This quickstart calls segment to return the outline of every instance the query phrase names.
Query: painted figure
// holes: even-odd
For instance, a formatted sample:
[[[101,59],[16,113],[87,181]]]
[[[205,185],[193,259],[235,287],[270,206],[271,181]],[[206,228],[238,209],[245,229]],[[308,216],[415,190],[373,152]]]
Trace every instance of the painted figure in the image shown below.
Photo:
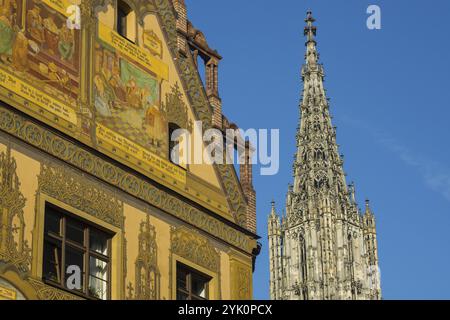
[[[0,7],[0,61],[4,63],[10,62],[14,37],[13,11],[15,3],[10,0],[4,0]]]
[[[58,49],[62,60],[66,60],[69,61],[72,59],[74,51],[74,37],[73,30],[71,30],[64,24],[60,32],[59,36]]]
[[[115,97],[118,101],[120,103],[126,103],[127,99],[127,92],[124,87],[122,80],[120,76],[120,68],[117,64],[113,64],[112,69],[112,73],[109,79],[109,83],[114,91]]]
[[[52,15],[43,20],[45,38],[49,53],[53,56],[58,49],[58,46],[59,30],[54,21]]]
[[[127,86],[127,101],[130,107],[134,108],[135,109],[141,109],[141,100],[140,91],[134,78],[132,77],[131,77],[128,82],[126,88]]]
[[[28,68],[28,45],[29,43],[27,38],[24,33],[24,30],[22,30],[17,33],[15,40],[12,52],[13,66],[17,71],[26,71]]]
[[[41,46],[45,41],[44,29],[43,22],[42,18],[40,14],[41,10],[39,7],[36,6],[32,8],[34,9],[29,10],[27,14],[28,31],[32,38]]]
[[[153,106],[149,108],[148,107],[145,117],[145,123],[147,130],[147,134],[154,139],[161,137],[166,128],[164,119],[158,107],[157,106]]]
[[[111,98],[103,80],[101,76],[97,74],[94,78],[95,100],[95,106],[97,111],[101,116],[106,117],[111,117],[112,115],[109,105],[111,100]]]

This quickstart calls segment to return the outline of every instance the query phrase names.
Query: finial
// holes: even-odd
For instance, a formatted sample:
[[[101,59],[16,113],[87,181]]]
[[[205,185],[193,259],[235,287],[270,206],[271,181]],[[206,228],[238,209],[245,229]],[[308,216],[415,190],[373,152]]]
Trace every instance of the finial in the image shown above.
[[[370,201],[371,200],[367,199],[365,201],[365,211],[366,215],[367,213],[371,213],[370,205]]]
[[[304,29],[304,35],[308,37],[307,38],[308,42],[313,41],[315,41],[314,38],[316,35],[317,28],[311,24],[316,20],[313,18],[311,10],[308,10],[307,12],[307,16],[305,20],[305,21],[307,24]]]
[[[356,204],[356,199],[355,192],[356,194],[355,186],[355,182],[354,184],[353,180],[349,186],[349,191],[352,203]]]
[[[270,216],[275,217],[273,216],[277,216],[276,210],[275,207],[275,202],[273,199],[271,202],[271,209]]]

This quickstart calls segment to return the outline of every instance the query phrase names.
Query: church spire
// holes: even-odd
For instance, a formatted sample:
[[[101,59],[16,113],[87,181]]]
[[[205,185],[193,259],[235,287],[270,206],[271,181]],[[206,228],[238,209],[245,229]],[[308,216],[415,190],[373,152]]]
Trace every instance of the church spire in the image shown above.
[[[361,215],[356,203],[354,184],[347,186],[343,165],[343,157],[339,152],[336,140],[336,130],[332,124],[328,101],[324,87],[324,70],[319,61],[316,38],[317,32],[312,13],[308,10],[304,31],[306,51],[304,63],[301,70],[303,89],[300,105],[300,123],[297,133],[297,149],[293,168],[294,174],[293,187],[289,187],[286,199],[286,214],[280,223],[273,204],[268,223],[271,278],[271,298],[276,299],[379,299],[381,295],[377,268],[378,262],[376,241],[375,220],[373,214]],[[370,266],[370,274],[366,271],[366,266]],[[372,212],[367,204],[366,212]]]
[[[336,194],[340,192],[347,192],[344,173],[342,166],[343,161],[338,151],[338,146],[335,139],[336,132],[331,122],[328,103],[323,83],[324,73],[322,65],[318,64],[319,55],[316,47],[317,43],[315,37],[318,29],[312,24],[316,21],[308,10],[305,22],[304,34],[307,40],[305,44],[306,48],[305,63],[302,68],[303,92],[300,107],[300,123],[298,132],[296,162],[294,168],[294,185],[293,192],[299,194],[304,193],[303,197],[310,197],[316,194]]]

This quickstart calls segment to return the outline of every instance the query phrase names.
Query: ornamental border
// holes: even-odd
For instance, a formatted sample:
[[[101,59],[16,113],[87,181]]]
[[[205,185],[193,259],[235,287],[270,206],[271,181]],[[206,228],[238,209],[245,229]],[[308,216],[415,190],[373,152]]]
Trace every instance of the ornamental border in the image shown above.
[[[0,108],[0,130],[5,132],[93,176],[145,202],[162,210],[171,215],[208,233],[248,253],[252,253],[253,245],[250,237],[208,214],[162,190],[145,180],[89,152],[72,142],[60,136],[7,108],[2,104]]]

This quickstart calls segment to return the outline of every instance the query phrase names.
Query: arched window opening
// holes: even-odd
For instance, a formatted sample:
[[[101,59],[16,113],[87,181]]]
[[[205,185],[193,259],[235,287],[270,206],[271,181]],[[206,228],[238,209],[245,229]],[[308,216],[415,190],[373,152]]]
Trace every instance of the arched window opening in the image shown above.
[[[117,32],[122,36],[130,41],[134,43],[136,39],[136,15],[129,5],[124,1],[119,0],[117,7]]]
[[[325,154],[324,150],[320,147],[314,150],[314,159],[317,160],[326,160]]]
[[[305,285],[307,282],[307,267],[306,248],[306,244],[303,235],[300,235],[300,239],[299,237],[300,243],[300,269],[301,281],[303,285],[302,287],[303,299],[308,299],[307,293],[307,288]]]
[[[314,181],[314,187],[317,189],[327,188],[329,187],[328,180],[326,177],[322,176],[321,177],[317,177]]]
[[[354,265],[354,261],[353,242],[353,238],[351,234],[350,232],[348,235],[348,271],[353,284],[354,278],[355,280]],[[354,300],[356,296],[356,292],[355,288],[352,287],[352,294]]]
[[[313,124],[313,129],[316,133],[317,132],[321,131],[321,126],[319,121],[315,121]]]

